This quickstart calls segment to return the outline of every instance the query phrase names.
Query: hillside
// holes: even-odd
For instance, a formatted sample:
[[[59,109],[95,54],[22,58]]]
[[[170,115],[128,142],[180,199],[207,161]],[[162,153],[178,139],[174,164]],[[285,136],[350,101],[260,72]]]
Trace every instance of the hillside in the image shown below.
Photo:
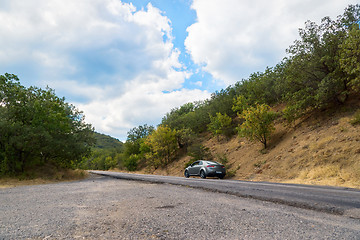
[[[272,137],[268,150],[262,151],[262,143],[250,142],[243,138],[236,136],[229,140],[213,138],[209,133],[202,136],[202,144],[210,149],[213,156],[227,156],[228,164],[228,171],[231,179],[258,181],[267,181],[324,185],[343,186],[360,188],[360,125],[353,126],[350,122],[356,112],[360,107],[360,98],[356,97],[353,101],[334,110],[323,111],[304,117],[296,122],[295,127],[284,127],[284,123],[278,122],[276,126],[276,130]],[[140,172],[179,176],[183,176],[184,164],[190,160],[190,156],[183,156],[169,165],[167,169],[159,169],[155,171],[144,170]]]
[[[359,110],[357,121],[360,122],[360,50],[360,32],[359,27],[360,5],[348,5],[343,15],[338,16],[335,21],[325,16],[319,24],[307,20],[304,28],[299,29],[299,38],[287,50],[288,56],[273,67],[268,67],[262,72],[256,72],[228,87],[214,92],[208,100],[191,102],[172,109],[164,117],[156,129],[149,130],[146,126],[139,126],[131,130],[118,166],[128,170],[145,169],[141,172],[182,176],[185,164],[190,162],[189,154],[196,159],[213,159],[226,164],[229,178],[259,181],[275,181],[360,187],[360,155],[359,126],[353,126],[350,122]],[[240,136],[259,139],[263,144],[232,135],[240,131]]]
[[[96,141],[94,148],[101,149],[105,149],[122,148],[123,143],[117,139],[107,135],[95,132],[94,133],[94,137]]]

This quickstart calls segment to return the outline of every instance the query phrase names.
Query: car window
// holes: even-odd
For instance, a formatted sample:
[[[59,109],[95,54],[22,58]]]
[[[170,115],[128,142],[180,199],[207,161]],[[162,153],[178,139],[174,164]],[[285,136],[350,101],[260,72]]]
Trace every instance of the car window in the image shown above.
[[[199,161],[199,165],[203,165],[203,161]]]
[[[207,163],[207,164],[214,165],[222,165],[219,163],[214,161],[210,161],[208,162]]]
[[[190,166],[194,166],[199,165],[199,161],[195,162]]]

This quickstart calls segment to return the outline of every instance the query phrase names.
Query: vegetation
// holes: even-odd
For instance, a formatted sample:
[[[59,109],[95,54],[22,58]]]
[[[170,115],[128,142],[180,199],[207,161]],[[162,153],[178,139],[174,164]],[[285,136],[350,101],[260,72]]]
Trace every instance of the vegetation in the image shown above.
[[[48,88],[45,90],[34,87],[27,88],[21,85],[16,75],[10,74],[0,75],[0,175],[16,175],[23,174],[27,170],[37,166],[50,165],[66,168],[74,167],[82,158],[90,155],[91,147],[94,143],[93,130],[91,126],[85,123],[83,114],[72,105],[66,103],[64,98],[60,98],[56,96],[53,90]]]
[[[216,113],[216,116],[212,117],[211,115],[210,118],[210,123],[208,124],[208,128],[213,134],[215,136],[223,135],[229,138],[231,137],[233,132],[232,125],[232,119],[225,113],[224,115],[220,113]]]
[[[359,125],[360,123],[360,110],[358,110],[354,115],[354,116],[350,121],[351,124],[355,126],[355,125]]]
[[[148,136],[145,142],[145,146],[146,144],[150,150],[146,155],[149,165],[153,166],[155,169],[159,167],[164,167],[172,161],[175,155],[177,149],[176,130],[172,130],[172,129],[166,126],[159,126],[152,134]]]
[[[112,149],[114,148],[119,150],[119,152],[121,152],[123,148],[123,143],[120,141],[119,140],[107,135],[95,132],[94,131],[95,144],[93,147],[93,149]]]
[[[239,135],[245,137],[249,138],[251,140],[257,140],[264,144],[264,148],[267,148],[267,144],[272,132],[275,130],[274,125],[274,121],[276,117],[276,113],[270,111],[270,107],[265,104],[257,104],[256,107],[250,107],[242,112],[241,117],[245,120],[238,128]]]

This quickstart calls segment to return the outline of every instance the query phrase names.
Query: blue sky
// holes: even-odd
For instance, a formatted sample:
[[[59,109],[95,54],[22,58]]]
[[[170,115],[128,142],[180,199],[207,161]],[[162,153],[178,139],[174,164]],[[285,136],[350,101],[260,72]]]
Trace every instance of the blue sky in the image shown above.
[[[13,73],[18,75],[24,86],[52,87],[61,96],[84,112],[87,122],[92,124],[98,132],[105,133],[124,141],[130,129],[144,124],[153,125],[159,124],[163,116],[173,108],[190,102],[209,98],[210,94],[249,76],[253,72],[262,71],[268,66],[273,66],[286,56],[285,50],[298,36],[298,28],[303,27],[306,20],[311,20],[319,23],[322,17],[327,16],[334,18],[342,13],[347,4],[357,4],[352,0],[271,0],[86,0],[79,1],[65,0],[0,0],[0,74]]]

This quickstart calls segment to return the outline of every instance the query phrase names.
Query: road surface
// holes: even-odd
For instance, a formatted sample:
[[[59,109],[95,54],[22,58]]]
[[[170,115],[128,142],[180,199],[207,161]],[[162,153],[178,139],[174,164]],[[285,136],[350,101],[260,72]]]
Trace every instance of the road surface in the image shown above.
[[[0,239],[150,239],[257,239],[347,239],[360,239],[360,220],[341,215],[332,214],[289,206],[255,199],[238,197],[233,195],[214,191],[210,191],[195,187],[187,187],[171,184],[162,184],[137,181],[132,181],[97,175],[93,175],[89,179],[73,182],[32,186],[26,186],[4,189],[0,189]],[[218,180],[182,179],[189,182],[207,182],[211,183]]]
[[[232,180],[209,179],[177,177],[152,175],[134,174],[103,171],[91,171],[91,172],[120,179],[143,181],[158,183],[164,183],[192,187],[244,197],[284,204],[291,206],[337,214],[360,219],[360,190],[348,188],[319,186],[292,184],[284,184],[264,182],[255,182]]]

